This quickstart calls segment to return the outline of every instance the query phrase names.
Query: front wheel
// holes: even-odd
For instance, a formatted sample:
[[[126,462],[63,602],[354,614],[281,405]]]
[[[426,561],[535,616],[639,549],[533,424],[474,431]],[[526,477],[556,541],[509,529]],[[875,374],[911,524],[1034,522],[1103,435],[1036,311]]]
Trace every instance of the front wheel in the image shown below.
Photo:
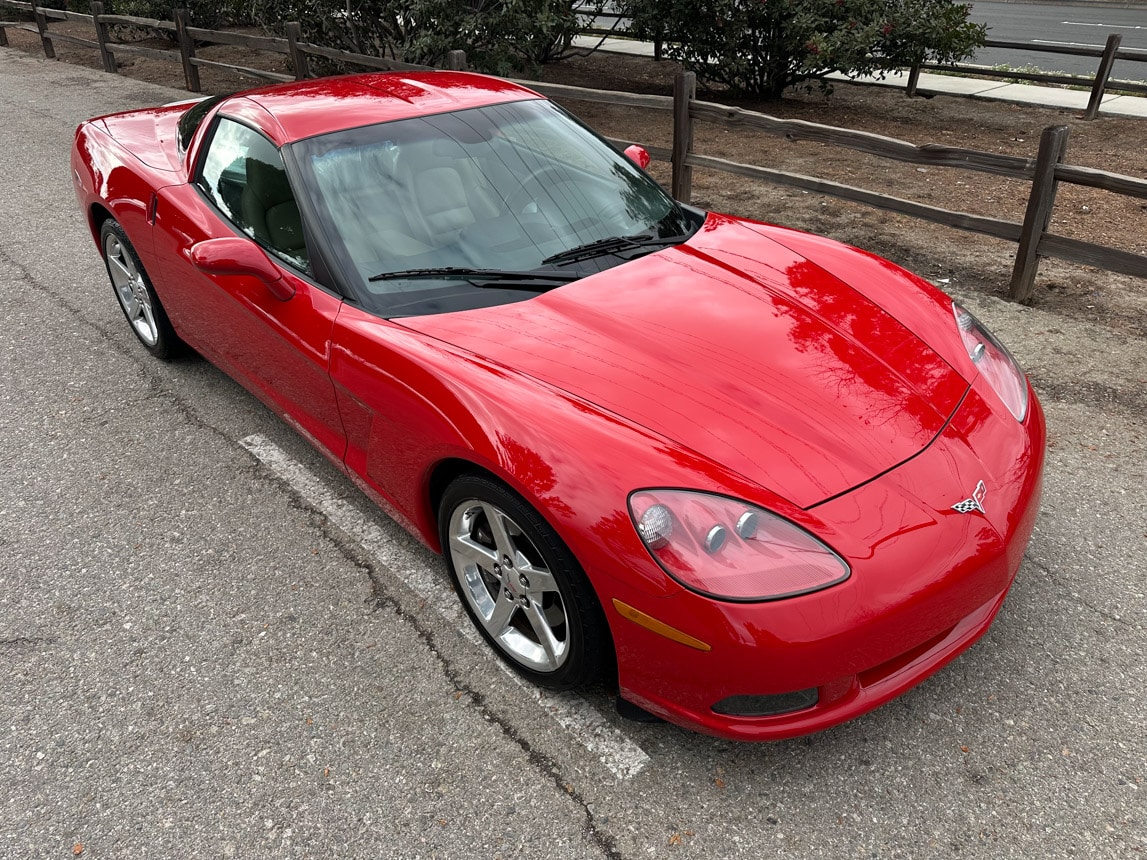
[[[557,691],[586,685],[599,677],[611,648],[607,626],[597,598],[575,558],[548,523],[521,498],[501,484],[481,476],[463,476],[448,486],[441,503],[439,525],[446,566],[472,622],[498,653],[517,672],[538,685]]]
[[[161,359],[172,358],[181,351],[182,342],[175,332],[134,248],[120,224],[109,218],[101,226],[100,239],[103,256],[115,295],[128,322],[137,338],[152,355]]]

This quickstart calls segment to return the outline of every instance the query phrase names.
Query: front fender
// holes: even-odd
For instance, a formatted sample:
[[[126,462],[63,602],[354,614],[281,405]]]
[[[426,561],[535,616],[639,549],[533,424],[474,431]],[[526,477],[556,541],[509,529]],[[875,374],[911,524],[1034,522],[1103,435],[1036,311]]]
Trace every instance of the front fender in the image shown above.
[[[493,475],[524,497],[555,529],[582,564],[603,599],[620,591],[663,597],[681,590],[651,559],[630,521],[626,500],[633,489],[654,486],[680,486],[741,497],[816,529],[820,524],[788,502],[683,447],[558,389],[435,339],[345,305],[336,323],[330,366],[348,439],[347,467],[393,517],[435,551],[440,551],[432,490],[434,474],[442,464],[461,461]]]

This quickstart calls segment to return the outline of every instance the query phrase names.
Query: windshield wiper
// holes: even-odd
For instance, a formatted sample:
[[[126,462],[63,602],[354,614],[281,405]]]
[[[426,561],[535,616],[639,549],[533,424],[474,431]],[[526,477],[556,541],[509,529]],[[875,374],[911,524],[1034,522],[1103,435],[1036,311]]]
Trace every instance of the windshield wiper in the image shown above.
[[[579,273],[567,272],[543,272],[485,269],[458,267],[440,267],[413,269],[380,273],[369,278],[371,282],[395,279],[456,279],[465,281],[476,287],[496,287],[542,291],[551,287],[540,287],[536,282],[549,282],[554,286],[570,282],[581,277]]]
[[[651,249],[663,245],[674,245],[686,240],[688,235],[679,235],[663,237],[646,234],[638,234],[631,236],[621,236],[607,237],[582,244],[550,256],[542,260],[543,264],[570,262],[614,253],[622,251],[648,248]]]

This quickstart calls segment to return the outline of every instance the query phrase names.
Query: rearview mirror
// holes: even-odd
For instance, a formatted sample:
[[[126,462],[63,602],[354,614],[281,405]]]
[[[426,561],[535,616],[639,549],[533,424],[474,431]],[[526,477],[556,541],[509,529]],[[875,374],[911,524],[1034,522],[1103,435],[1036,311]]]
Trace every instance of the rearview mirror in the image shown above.
[[[640,168],[644,169],[651,163],[651,157],[648,151],[642,145],[634,144],[627,147],[624,151],[624,155]]]
[[[198,243],[190,249],[190,260],[197,269],[208,274],[221,275],[247,275],[259,279],[277,300],[286,301],[293,297],[295,291],[293,286],[283,278],[280,270],[257,244],[250,240],[236,236],[210,239]]]

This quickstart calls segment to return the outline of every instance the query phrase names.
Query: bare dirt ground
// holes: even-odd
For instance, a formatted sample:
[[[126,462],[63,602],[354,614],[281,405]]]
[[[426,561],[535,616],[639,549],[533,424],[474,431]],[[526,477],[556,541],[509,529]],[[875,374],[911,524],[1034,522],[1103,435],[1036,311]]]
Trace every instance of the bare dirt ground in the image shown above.
[[[778,102],[731,102],[766,113],[873,132],[919,144],[934,143],[1034,157],[1043,127],[1059,124],[1070,125],[1069,163],[1147,177],[1147,121],[1110,116],[1086,122],[1073,112],[946,96],[909,99],[898,89],[840,83],[829,98],[815,92],[794,94]],[[694,204],[824,234],[875,251],[943,285],[1006,295],[1016,245],[830,198],[717,172],[697,170],[694,177]],[[702,123],[697,128],[695,149],[702,153],[823,178],[955,210],[1021,222],[1030,184],[953,168],[923,168],[818,144],[786,141],[752,131],[734,131]],[[1147,337],[1147,281],[1047,259],[1041,263],[1033,304],[1056,313],[1097,322],[1127,334]],[[1052,221],[1052,232],[1138,253],[1147,253],[1147,202],[1088,188],[1061,186]],[[676,68],[672,63],[615,55],[595,54],[548,65],[543,76],[547,81],[607,89],[669,94]],[[669,113],[572,101],[567,106],[604,135],[669,146],[671,129]],[[120,74],[182,88],[183,78],[179,63],[120,55]],[[225,46],[200,49],[203,58],[290,73],[285,56]],[[205,93],[228,92],[254,85],[251,80],[221,70],[201,68]],[[59,43],[56,48],[59,59],[100,69],[98,54],[91,49]],[[42,56],[36,35],[10,29],[11,47]],[[92,38],[85,24],[53,23],[52,30]],[[652,173],[668,185],[668,165],[654,164]],[[702,92],[700,97],[730,103],[724,95]],[[172,47],[151,39],[143,45]]]

